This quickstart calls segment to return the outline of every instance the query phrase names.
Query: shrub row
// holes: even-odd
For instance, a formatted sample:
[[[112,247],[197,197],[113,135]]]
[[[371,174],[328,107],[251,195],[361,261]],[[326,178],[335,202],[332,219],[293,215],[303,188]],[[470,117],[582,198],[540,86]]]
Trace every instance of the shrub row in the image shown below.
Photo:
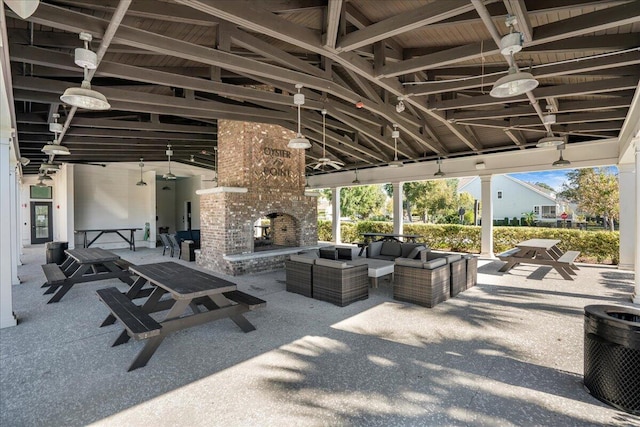
[[[619,258],[619,231],[583,231],[575,229],[544,228],[534,227],[494,227],[493,231],[494,245],[494,250],[496,254],[514,247],[518,242],[535,238],[561,240],[559,246],[561,250],[578,250],[581,254],[577,261],[607,264],[618,264]],[[476,226],[469,226],[453,224],[418,224],[404,223],[404,234],[415,234],[423,236],[419,241],[427,244],[433,249],[475,253],[480,253],[481,247],[481,228]],[[362,221],[357,223],[341,222],[341,241],[348,243],[354,243],[362,240],[362,232],[393,233],[393,224],[388,222]],[[318,224],[318,239],[324,241],[332,241],[332,226],[330,221],[320,220]]]

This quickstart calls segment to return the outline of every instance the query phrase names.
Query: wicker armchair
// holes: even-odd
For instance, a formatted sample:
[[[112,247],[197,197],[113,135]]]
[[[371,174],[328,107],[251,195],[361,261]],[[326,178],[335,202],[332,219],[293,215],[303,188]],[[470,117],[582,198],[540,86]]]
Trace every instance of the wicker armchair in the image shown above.
[[[317,259],[312,271],[313,281],[313,298],[320,300],[329,302],[343,307],[356,301],[368,298],[368,269],[367,265],[350,266],[340,261],[321,259]]]
[[[467,277],[466,272],[466,260],[464,260],[460,254],[453,254],[441,252],[431,252],[427,253],[427,260],[441,259],[445,259],[450,268],[450,292],[451,298],[466,290]]]
[[[430,308],[448,299],[450,295],[450,287],[449,283],[450,273],[450,267],[446,264],[446,260],[443,258],[425,262],[403,258],[398,258],[395,263],[395,267],[393,293],[393,298],[397,300],[412,303]]]
[[[477,275],[478,257],[468,254],[463,256],[466,262],[466,289],[469,289],[477,284]]]

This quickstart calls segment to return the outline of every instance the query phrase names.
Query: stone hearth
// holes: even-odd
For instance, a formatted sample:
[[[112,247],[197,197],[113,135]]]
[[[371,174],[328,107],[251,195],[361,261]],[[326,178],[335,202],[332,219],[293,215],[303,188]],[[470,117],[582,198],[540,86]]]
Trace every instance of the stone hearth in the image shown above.
[[[269,256],[261,251],[259,257],[236,256],[242,254],[252,254],[255,249],[255,223],[262,218],[269,218],[271,238],[274,248],[311,246],[317,244],[317,200],[315,196],[305,195],[305,163],[304,150],[289,149],[286,144],[296,134],[278,125],[218,120],[218,187],[199,191],[201,220],[201,250],[196,260],[197,264],[210,269],[236,275],[282,268],[284,259],[282,255]]]

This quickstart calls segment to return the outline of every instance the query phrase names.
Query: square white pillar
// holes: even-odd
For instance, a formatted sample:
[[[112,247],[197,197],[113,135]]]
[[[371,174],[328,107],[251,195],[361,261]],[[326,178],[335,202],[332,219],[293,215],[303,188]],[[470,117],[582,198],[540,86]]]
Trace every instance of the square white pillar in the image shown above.
[[[625,270],[633,270],[635,261],[636,229],[636,220],[638,213],[636,209],[636,178],[635,165],[631,163],[618,165],[619,175],[619,207],[620,211],[619,226],[620,245],[619,250],[619,261],[618,268]]]
[[[493,243],[493,217],[492,194],[492,175],[480,176],[481,184],[481,201],[482,205],[481,212],[481,256],[492,258],[494,258]]]
[[[336,187],[332,189],[332,230],[333,240],[335,244],[341,244],[341,228],[340,223],[341,213],[340,204],[341,206],[340,195],[341,187]]]
[[[393,190],[393,232],[396,234],[403,234],[403,182],[392,182]]]

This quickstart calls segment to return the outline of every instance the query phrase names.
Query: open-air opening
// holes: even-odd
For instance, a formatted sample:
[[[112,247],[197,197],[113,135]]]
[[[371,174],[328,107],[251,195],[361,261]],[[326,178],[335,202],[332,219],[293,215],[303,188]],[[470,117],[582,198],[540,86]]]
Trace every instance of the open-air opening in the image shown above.
[[[253,233],[254,239],[254,251],[264,251],[298,246],[299,242],[299,226],[298,222],[293,216],[282,213],[271,213],[262,217],[255,221]]]

